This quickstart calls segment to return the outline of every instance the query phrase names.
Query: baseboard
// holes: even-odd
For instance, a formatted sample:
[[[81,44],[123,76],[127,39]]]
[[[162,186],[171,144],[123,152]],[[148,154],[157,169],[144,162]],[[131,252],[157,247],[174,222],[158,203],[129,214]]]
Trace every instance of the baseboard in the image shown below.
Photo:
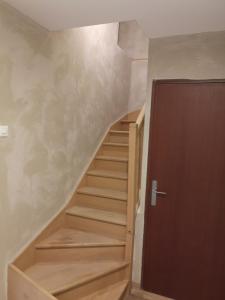
[[[141,289],[140,285],[136,283],[132,283],[131,295],[138,297],[144,300],[173,300],[173,299],[162,296],[147,292],[142,289]]]

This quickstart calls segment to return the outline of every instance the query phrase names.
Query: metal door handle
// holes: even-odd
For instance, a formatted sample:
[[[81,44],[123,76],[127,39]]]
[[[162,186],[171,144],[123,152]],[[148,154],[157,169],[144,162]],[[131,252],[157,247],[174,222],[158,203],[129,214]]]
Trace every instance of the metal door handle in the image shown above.
[[[164,192],[160,192],[156,191],[156,194],[159,195],[166,195],[168,194]]]
[[[152,183],[151,201],[151,206],[156,206],[157,204],[157,195],[166,196],[167,194],[168,193],[162,192],[160,192],[156,189],[158,189],[158,184],[157,180],[153,180]]]

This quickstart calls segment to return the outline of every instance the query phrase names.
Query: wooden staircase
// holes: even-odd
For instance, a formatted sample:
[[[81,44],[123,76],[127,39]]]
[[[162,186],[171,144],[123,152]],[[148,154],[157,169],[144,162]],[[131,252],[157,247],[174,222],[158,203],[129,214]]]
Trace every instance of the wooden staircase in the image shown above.
[[[66,300],[81,299],[85,300],[123,299],[131,281],[132,255],[135,217],[139,184],[139,173],[141,156],[140,145],[142,145],[141,132],[143,132],[144,110],[140,112],[135,112],[128,115],[112,126],[99,148],[96,156],[82,180],[69,204],[56,218],[9,267],[9,278],[8,300],[49,300],[53,299]]]

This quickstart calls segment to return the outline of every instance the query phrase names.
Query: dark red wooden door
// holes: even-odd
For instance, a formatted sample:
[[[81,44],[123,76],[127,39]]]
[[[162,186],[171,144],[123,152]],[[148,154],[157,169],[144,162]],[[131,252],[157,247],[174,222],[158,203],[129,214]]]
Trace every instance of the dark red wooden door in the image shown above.
[[[225,300],[225,82],[221,81],[156,81],[154,85],[151,118],[151,123],[146,206],[142,285],[145,290],[177,300]],[[157,180],[159,192],[166,192],[166,196],[157,195],[157,206],[151,206],[151,198],[152,180]]]

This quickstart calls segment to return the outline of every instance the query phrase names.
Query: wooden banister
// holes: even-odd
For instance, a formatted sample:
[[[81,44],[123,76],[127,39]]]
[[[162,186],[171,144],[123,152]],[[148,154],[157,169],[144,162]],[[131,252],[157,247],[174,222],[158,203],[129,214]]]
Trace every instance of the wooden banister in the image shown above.
[[[131,263],[128,276],[131,281],[132,271],[133,250],[135,229],[135,224],[137,209],[139,205],[139,192],[141,181],[141,164],[142,160],[143,140],[144,123],[145,109],[145,105],[140,112],[137,118],[136,122],[130,124],[129,129],[129,152],[128,175],[128,193],[127,216],[127,225],[126,248],[126,260]]]
[[[144,122],[145,110],[145,105],[144,105],[139,114],[137,119],[136,123],[139,129],[142,125],[143,127]]]

